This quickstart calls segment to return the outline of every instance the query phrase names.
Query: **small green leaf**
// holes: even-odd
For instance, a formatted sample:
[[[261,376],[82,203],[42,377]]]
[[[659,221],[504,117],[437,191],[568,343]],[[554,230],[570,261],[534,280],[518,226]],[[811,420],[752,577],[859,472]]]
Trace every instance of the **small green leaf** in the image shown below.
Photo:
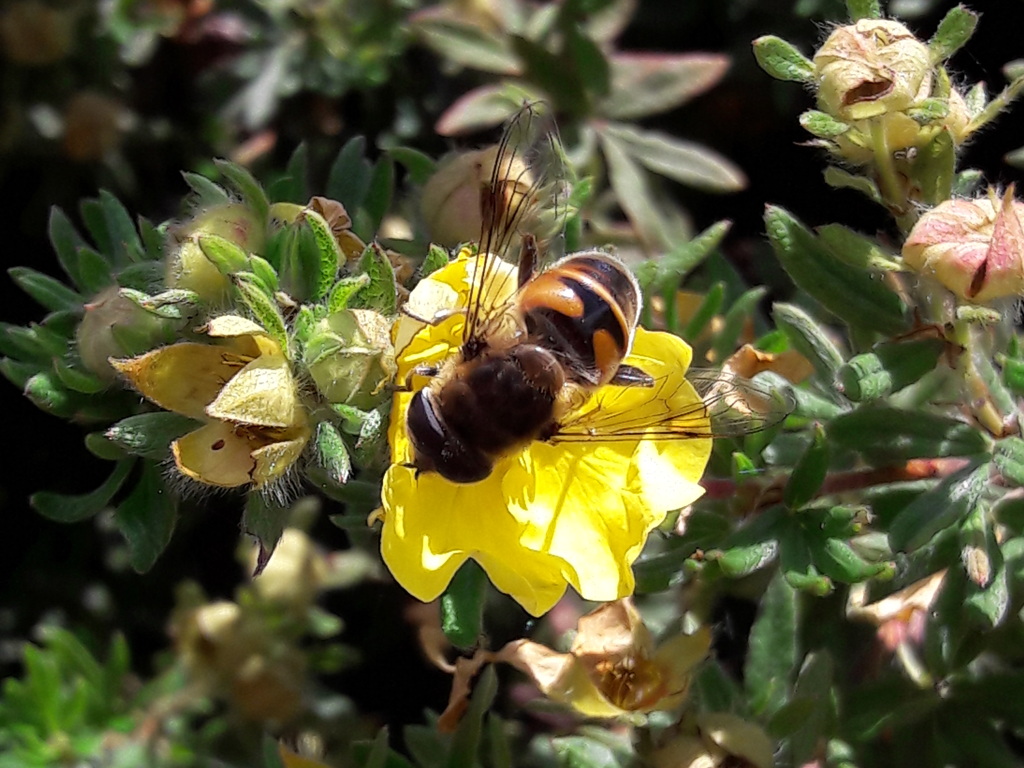
[[[750,321],[767,291],[766,287],[758,286],[748,290],[735,300],[723,318],[722,327],[717,330],[712,349],[715,355],[715,359],[722,360],[726,359],[730,353],[739,346],[739,340],[744,328]]]
[[[724,220],[715,223],[687,242],[674,245],[664,256],[642,262],[635,270],[642,289],[646,292],[665,294],[670,292],[674,294],[683,278],[702,263],[720,244],[731,228],[731,221]]]
[[[332,288],[327,300],[327,308],[329,314],[348,308],[354,296],[371,282],[370,274],[362,273],[357,275],[343,278],[337,281]]]
[[[97,489],[87,494],[79,495],[68,495],[45,491],[37,492],[30,497],[30,504],[43,516],[58,522],[71,523],[86,519],[95,515],[107,507],[110,501],[124,482],[135,462],[131,460],[117,462],[109,478]]]
[[[444,58],[468,68],[497,74],[514,75],[521,71],[521,64],[505,36],[488,31],[468,19],[464,21],[435,17],[427,17],[418,21],[413,28],[416,34],[422,37],[427,45]]]
[[[656,194],[646,172],[632,157],[624,143],[613,134],[603,131],[598,134],[608,167],[609,180],[614,191],[617,201],[643,241],[651,247],[662,248],[669,242],[666,226],[661,216]]]
[[[723,574],[731,578],[740,578],[748,575],[764,567],[774,560],[779,550],[778,543],[775,539],[746,545],[733,546],[721,549],[711,550],[705,553],[705,562],[716,564]]]
[[[928,46],[931,57],[933,63],[938,63],[946,60],[967,42],[973,34],[978,22],[978,14],[969,10],[962,5],[958,5],[950,10],[942,20],[933,36],[928,42]]]
[[[1024,487],[1024,440],[1017,437],[1008,437],[997,444],[994,456],[994,462],[1002,477],[1013,486]]]
[[[856,21],[862,19],[877,19],[882,17],[882,14],[879,0],[846,0],[846,5],[848,14],[851,21]]]
[[[837,224],[827,224],[817,229],[818,238],[832,254],[849,265],[862,270],[899,271],[903,269],[902,265],[884,251],[876,240],[862,235],[844,226]]]
[[[717,54],[699,53],[669,54],[633,53],[615,52],[610,57],[611,91],[599,108],[600,114],[612,119],[628,121],[673,109],[684,104],[713,87],[726,73],[730,64],[729,57]]]
[[[733,163],[707,147],[698,143],[681,140],[665,134],[653,131],[643,131],[629,124],[608,122],[604,127],[601,136],[612,136],[623,150],[650,170],[685,185],[712,192],[733,192],[744,188],[747,183],[745,174]]]
[[[214,207],[231,202],[231,197],[225,189],[215,182],[200,174],[189,172],[182,172],[183,178],[196,197],[195,203],[199,207]]]
[[[110,264],[104,256],[90,247],[86,245],[78,248],[76,252],[76,256],[78,263],[77,267],[80,279],[79,287],[87,295],[92,296],[115,283]]]
[[[258,492],[248,492],[241,525],[244,532],[256,538],[259,545],[259,552],[254,576],[258,576],[266,566],[283,533],[289,517],[289,510],[287,506],[276,502]]]
[[[1008,615],[1011,604],[1009,579],[1003,553],[990,521],[990,511],[986,503],[978,503],[962,525],[960,535],[961,559],[968,577],[966,595],[963,602],[965,615],[976,626],[981,627],[983,631],[989,631],[1002,624]]]
[[[83,290],[87,290],[83,284],[81,271],[78,262],[78,249],[86,244],[67,216],[59,207],[53,206],[50,211],[48,231],[50,241],[56,253],[58,260],[64,271],[76,286]]]
[[[791,509],[796,510],[802,507],[815,496],[825,479],[830,461],[830,450],[824,429],[819,425],[815,425],[811,442],[796,465],[783,491],[783,501]]]
[[[823,176],[826,183],[834,189],[853,189],[879,205],[885,205],[884,201],[876,183],[872,178],[864,175],[851,173],[836,166],[830,165],[825,170]]]
[[[54,311],[68,310],[80,312],[85,299],[79,294],[59,281],[33,269],[26,267],[12,267],[7,272],[18,286],[47,310]]]
[[[252,273],[240,272],[232,276],[233,283],[238,289],[244,302],[259,323],[278,344],[282,351],[287,355],[289,347],[286,325],[277,303],[260,280]]]
[[[141,308],[158,317],[172,320],[187,319],[193,317],[197,312],[197,308],[200,303],[198,296],[195,292],[183,289],[171,289],[155,296],[151,296],[142,292],[128,288],[122,288],[119,292],[120,296],[131,301]],[[118,328],[114,328],[113,333],[117,334]],[[125,331],[134,330],[129,328]]]
[[[918,150],[913,162],[913,177],[920,188],[922,201],[930,205],[936,205],[950,198],[954,181],[957,146],[948,128],[942,128],[929,143]]]
[[[457,647],[466,648],[473,647],[479,640],[482,630],[482,612],[489,582],[482,568],[474,560],[467,560],[456,573],[441,599],[441,608],[442,628],[449,641]]]
[[[934,369],[946,347],[946,342],[941,339],[920,339],[905,342],[882,344],[872,352],[853,357],[839,370],[838,381],[842,392],[852,401],[861,402],[879,399],[914,383],[927,373]]]
[[[333,425],[326,421],[322,421],[317,424],[315,443],[318,461],[333,482],[339,485],[344,485],[351,478],[352,464],[348,450],[341,435]]]
[[[24,389],[24,395],[37,407],[44,411],[63,418],[70,418],[74,416],[77,409],[83,402],[83,396],[68,389],[60,380],[53,370],[43,370],[32,375],[26,383]]]
[[[829,114],[815,110],[808,110],[800,115],[799,120],[801,126],[815,137],[823,139],[833,139],[849,131],[850,125],[837,119]]]
[[[789,42],[773,35],[761,36],[753,41],[753,49],[756,60],[765,72],[776,79],[810,84],[814,81],[815,71],[813,63]]]
[[[432,176],[438,165],[433,158],[419,150],[409,147],[395,147],[387,150],[387,154],[396,162],[403,166],[408,173],[408,177],[414,184],[422,185]]]
[[[370,183],[371,167],[365,157],[366,141],[365,137],[357,136],[349,140],[341,149],[330,169],[326,189],[326,196],[339,202],[349,211],[358,211],[363,204]]]
[[[368,275],[371,281],[349,300],[349,306],[356,308],[365,308],[372,309],[386,316],[393,316],[397,310],[397,288],[394,271],[390,261],[382,247],[376,243],[371,243],[360,258],[357,267],[360,272]]]
[[[442,247],[434,244],[430,244],[426,256],[419,269],[419,278],[423,279],[449,263],[450,259],[450,255],[448,251]]]
[[[112,252],[114,263],[123,265],[140,260],[144,250],[134,223],[129,213],[116,197],[105,190],[100,190],[99,197],[113,248]]]
[[[850,584],[862,582],[879,576],[890,577],[896,572],[892,562],[869,562],[860,555],[845,541],[838,538],[812,537],[809,543],[814,563],[823,573],[836,582]]]
[[[864,407],[835,419],[829,426],[830,439],[839,447],[859,451],[875,464],[892,463],[917,458],[934,458],[950,456],[974,456],[986,453],[990,449],[989,441],[980,430],[961,421],[935,414],[880,406]]]
[[[463,95],[444,112],[435,127],[435,131],[441,136],[452,136],[493,127],[503,123],[517,113],[525,102],[533,101],[540,97],[540,93],[526,89],[519,82],[482,86],[474,89]]]
[[[260,222],[266,222],[269,214],[269,201],[262,187],[249,171],[239,165],[223,160],[215,160],[214,164],[221,173],[240,194],[245,202],[253,211]]]
[[[893,552],[912,552],[926,544],[938,533],[966,517],[974,508],[988,485],[989,465],[983,464],[976,467],[969,467],[946,478],[934,488],[921,494],[895,517],[889,527],[889,541]]]
[[[843,362],[843,357],[841,352],[820,324],[816,321],[803,309],[793,304],[777,303],[772,307],[772,313],[777,325],[785,334],[790,343],[802,356],[809,360],[824,381],[831,383]]]
[[[88,372],[70,365],[67,361],[60,357],[54,357],[53,362],[54,370],[63,385],[71,390],[85,394],[96,394],[108,388],[109,384]]]
[[[678,333],[683,339],[695,341],[707,327],[710,322],[718,313],[724,302],[726,286],[723,282],[716,282],[708,290],[701,304],[683,329],[679,330],[674,326],[678,324],[671,319],[666,320],[670,331]],[[666,304],[666,309],[670,305]]]
[[[145,458],[159,461],[167,459],[170,454],[170,445],[173,441],[199,426],[199,423],[185,416],[165,411],[139,414],[125,418],[108,428],[105,434],[108,439],[129,453]]]
[[[819,752],[820,746],[829,733],[829,727],[835,716],[835,707],[832,696],[835,665],[828,651],[822,650],[810,653],[804,659],[796,680],[790,705],[804,703],[809,704],[802,717],[793,721],[794,728],[789,734],[789,753],[794,765],[805,765],[814,761]],[[774,735],[778,733],[776,729],[777,718],[773,718],[770,729]]]
[[[390,208],[394,189],[394,165],[390,157],[382,157],[375,165],[370,177],[362,207],[369,220],[370,231],[366,233],[367,239],[372,239],[376,234],[384,217]]]
[[[275,291],[279,289],[279,278],[276,270],[267,260],[255,254],[250,254],[249,259],[249,266],[253,274],[258,278],[262,285],[266,286],[271,291]]]
[[[835,258],[802,223],[782,208],[768,206],[765,216],[766,228],[774,251],[787,272],[799,288],[814,298],[833,314],[854,326],[874,330],[887,335],[897,335],[905,329],[904,308],[898,296],[871,274],[854,268]]]
[[[246,268],[248,264],[248,257],[245,251],[231,240],[214,234],[201,234],[196,236],[196,242],[204,255],[222,274],[227,275],[240,271]]]
[[[170,541],[177,519],[177,505],[174,497],[166,486],[158,464],[144,460],[138,484],[125,500],[117,508],[114,515],[115,524],[128,543],[130,563],[136,572],[143,573],[149,570]]]
[[[319,256],[314,275],[315,279],[311,299],[316,300],[322,299],[330,291],[338,272],[339,266],[343,264],[345,259],[328,223],[321,215],[310,209],[306,209],[302,215],[302,220],[305,225],[313,234]]]
[[[609,94],[611,87],[611,74],[609,62],[601,48],[587,36],[579,25],[570,23],[565,30],[565,45],[575,69],[592,97],[604,97]]]
[[[796,593],[785,581],[781,573],[777,573],[770,582],[761,603],[759,613],[750,632],[749,648],[744,673],[744,682],[754,714],[762,718],[770,718],[787,701],[789,690],[789,678],[797,661],[797,631],[798,625]]]

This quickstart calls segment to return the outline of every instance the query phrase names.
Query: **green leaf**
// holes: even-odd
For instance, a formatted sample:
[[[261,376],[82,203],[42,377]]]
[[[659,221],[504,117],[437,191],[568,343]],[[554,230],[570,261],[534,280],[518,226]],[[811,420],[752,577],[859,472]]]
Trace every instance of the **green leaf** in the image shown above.
[[[976,456],[989,451],[989,441],[980,430],[962,421],[930,413],[881,406],[864,407],[835,419],[829,426],[830,439],[839,447],[859,451],[876,464],[897,462],[917,458],[934,458],[950,456]]]
[[[711,192],[733,192],[743,189],[747,183],[746,177],[736,165],[704,145],[678,139],[660,132],[644,131],[628,124],[608,122],[604,127],[601,135],[614,137],[622,149],[647,168],[656,173],[688,186]]]
[[[978,14],[969,10],[962,5],[958,5],[950,10],[942,20],[933,36],[928,42],[928,46],[931,57],[933,63],[938,63],[947,59],[967,42],[973,34],[978,22]]]
[[[143,573],[149,570],[170,541],[177,519],[177,505],[174,497],[166,486],[159,467],[156,463],[144,460],[138,484],[125,500],[118,506],[114,514],[114,523],[128,542],[130,563],[136,572]]]
[[[765,287],[759,286],[748,290],[735,300],[723,318],[722,327],[717,331],[712,348],[716,359],[723,360],[727,358],[729,354],[739,346],[739,340],[744,328],[750,321],[767,291]]]
[[[720,310],[724,302],[726,286],[721,282],[716,282],[709,289],[700,305],[688,322],[685,328],[677,329],[678,322],[675,318],[667,318],[666,324],[670,330],[683,338],[692,342],[697,339]],[[671,305],[666,304],[666,309]]]
[[[800,125],[815,137],[823,139],[833,139],[849,131],[850,125],[826,113],[815,110],[809,110],[802,113],[799,118]]]
[[[478,764],[478,755],[482,732],[483,717],[491,706],[497,692],[497,676],[493,665],[487,665],[479,675],[468,708],[453,737],[446,768],[475,768]]]
[[[731,228],[731,221],[724,220],[715,223],[687,242],[675,245],[662,257],[648,260],[638,265],[635,271],[643,291],[665,294],[670,292],[674,294],[683,278],[702,263],[717,248]]]
[[[248,492],[241,525],[244,532],[256,538],[259,545],[259,553],[254,576],[258,576],[266,566],[282,535],[289,518],[288,506],[275,502],[259,492]]]
[[[117,462],[109,478],[97,489],[87,494],[79,495],[68,495],[47,491],[37,492],[30,497],[30,504],[43,516],[54,521],[68,523],[77,522],[93,516],[107,507],[110,501],[124,482],[134,464],[132,460]]]
[[[131,301],[141,308],[158,317],[171,320],[187,319],[195,316],[200,301],[197,294],[193,291],[182,289],[171,289],[154,296],[129,288],[122,288],[119,292],[120,296]],[[125,327],[124,331],[129,335],[135,329]],[[117,337],[119,329],[116,325],[112,332]]]
[[[214,207],[231,202],[231,196],[223,187],[206,177],[200,174],[189,172],[182,172],[183,178],[196,197],[195,203],[199,207]]]
[[[609,179],[617,201],[643,241],[652,248],[663,248],[669,241],[666,226],[662,219],[656,196],[647,174],[633,158],[622,141],[608,131],[600,131],[599,136],[608,167]]]
[[[369,162],[365,159],[366,139],[362,136],[356,136],[349,140],[341,149],[330,169],[326,189],[327,196],[339,202],[349,211],[357,211],[362,205],[370,183],[371,169]]]
[[[303,290],[297,294],[296,299],[317,301],[327,295],[335,281],[340,265],[344,263],[345,259],[329,224],[321,215],[310,209],[305,209],[297,226],[305,228],[312,236],[302,236],[300,243],[302,250],[309,253],[301,260]],[[281,277],[285,284],[289,284],[289,264],[282,264]]]
[[[954,182],[957,151],[956,144],[948,128],[943,128],[924,146],[920,148],[914,158],[912,175],[920,189],[922,201],[930,205],[936,205],[950,198]]]
[[[282,201],[303,204],[309,199],[308,183],[309,165],[309,152],[308,145],[304,142],[298,145],[289,159],[285,169],[284,176],[276,181],[268,191],[270,198],[275,202]]]
[[[518,112],[525,102],[533,102],[543,95],[538,91],[529,89],[519,82],[506,82],[495,85],[482,86],[472,90],[462,96],[444,112],[435,127],[435,131],[441,136],[452,136],[493,127],[502,124]]]
[[[441,610],[442,628],[449,641],[458,648],[469,648],[476,645],[482,633],[482,612],[489,582],[483,570],[474,560],[469,559],[458,570],[441,598]]]
[[[810,84],[814,82],[815,70],[813,63],[788,41],[772,35],[766,35],[753,40],[753,50],[755,58],[765,72],[776,79]]]
[[[890,562],[870,562],[857,553],[847,542],[841,539],[828,537],[812,537],[809,541],[813,561],[820,571],[834,581],[847,584],[859,583],[877,577],[891,578],[895,572],[895,566]]]
[[[48,231],[50,241],[56,253],[59,262],[64,271],[76,286],[83,291],[87,290],[83,282],[82,272],[79,265],[78,249],[86,245],[85,241],[81,237],[67,216],[59,207],[53,206],[50,211]]]
[[[768,235],[776,255],[797,286],[815,299],[836,316],[853,326],[872,330],[888,335],[896,335],[905,329],[904,308],[898,296],[871,274],[852,267],[835,258],[804,225],[782,208],[770,206],[766,209],[765,220]]]
[[[46,412],[64,418],[70,418],[74,416],[77,410],[83,403],[83,396],[68,389],[52,370],[42,370],[31,376],[25,385],[23,394],[37,407]]]
[[[966,595],[963,601],[965,615],[971,623],[985,631],[990,631],[1004,622],[1011,606],[1009,579],[1003,553],[990,520],[990,510],[988,504],[983,502],[976,505],[965,520],[960,530],[961,559],[968,578]]]
[[[81,311],[84,299],[81,295],[57,280],[33,269],[26,267],[12,267],[7,272],[17,285],[38,303],[48,310],[53,311]]]
[[[794,304],[776,303],[772,309],[772,314],[779,329],[783,331],[790,344],[812,364],[823,381],[831,383],[843,363],[843,355],[821,325],[804,310]]]
[[[820,573],[812,559],[810,547],[804,529],[794,520],[787,518],[779,528],[778,535],[780,552],[779,557],[779,566],[785,582],[795,589],[820,597],[830,594],[835,589],[830,579]]]
[[[201,234],[196,236],[196,242],[204,255],[222,274],[227,275],[240,271],[246,268],[248,264],[248,255],[244,250],[231,240],[214,234]]]
[[[81,217],[85,225],[88,234],[96,245],[100,252],[112,256],[115,252],[115,245],[110,233],[106,213],[100,200],[93,198],[88,198],[80,201],[79,208]]]
[[[798,626],[796,593],[785,581],[780,572],[775,575],[769,584],[761,603],[759,612],[750,633],[749,648],[744,671],[744,685],[747,691],[753,713],[760,718],[770,718],[787,701],[789,690],[789,680],[797,661],[797,630]]]
[[[394,271],[390,261],[382,247],[376,243],[371,243],[360,258],[357,267],[359,271],[369,276],[370,282],[348,301],[350,307],[372,309],[386,316],[393,316],[397,311],[397,288]]]
[[[876,183],[871,177],[852,173],[835,166],[830,165],[825,170],[823,176],[826,183],[834,189],[849,189],[854,190],[862,194],[870,200],[880,205],[886,205]]]
[[[724,55],[701,53],[674,54],[630,53],[617,52],[612,54],[609,61],[611,81],[610,93],[600,105],[598,113],[608,118],[627,121],[667,111],[680,106],[717,84],[729,68],[730,60]]]
[[[851,21],[856,21],[862,19],[877,19],[882,17],[882,13],[879,0],[846,0],[846,4],[849,17]]]
[[[412,29],[421,36],[426,44],[444,58],[468,68],[491,73],[515,75],[520,73],[521,65],[507,38],[500,34],[490,32],[469,20],[463,21],[428,16],[417,21]]]
[[[362,207],[368,217],[371,231],[367,233],[368,239],[372,239],[376,234],[384,217],[390,209],[394,188],[395,179],[393,161],[388,157],[382,157],[375,165],[369,181],[365,198]]]
[[[232,281],[239,291],[243,300],[258,322],[278,344],[283,352],[288,355],[289,345],[285,321],[275,300],[268,292],[261,280],[251,273],[242,272],[232,275]]]
[[[409,178],[413,184],[422,185],[432,176],[437,167],[436,161],[424,152],[410,147],[394,147],[387,150],[387,154],[396,162],[403,166],[406,170]]]
[[[830,461],[830,450],[824,429],[819,425],[815,425],[812,436],[812,441],[805,451],[796,465],[783,491],[783,501],[791,509],[796,510],[802,507],[815,496],[825,479]]]
[[[419,278],[423,279],[449,263],[450,259],[450,255],[447,250],[434,244],[430,244],[427,254],[419,269]]]
[[[260,222],[267,222],[269,214],[269,201],[262,187],[249,171],[238,165],[224,160],[215,160],[214,164],[221,173],[240,194],[245,202],[252,210]]]
[[[62,358],[56,356],[53,360],[53,368],[62,384],[70,390],[85,394],[96,394],[108,388],[111,384],[100,379],[91,373],[72,366]]]
[[[895,517],[889,527],[889,543],[893,552],[912,552],[928,543],[936,534],[963,519],[974,509],[988,485],[989,465],[983,464],[977,467],[968,467],[945,478],[934,488],[921,494]]]
[[[145,458],[159,461],[167,459],[170,454],[170,444],[179,437],[197,428],[201,424],[183,415],[162,411],[131,416],[117,422],[108,429],[105,434],[108,439],[129,453]]]
[[[806,703],[810,705],[799,720],[794,723],[795,727],[789,734],[789,754],[793,765],[805,765],[814,761],[821,744],[828,734],[832,719],[835,715],[832,699],[832,690],[835,665],[828,651],[816,651],[808,654],[803,661],[794,686],[792,704]],[[775,727],[777,718],[772,719],[771,732],[778,733]]]
[[[1017,437],[1009,437],[997,443],[994,455],[994,463],[1002,476],[1010,485],[1018,487],[1024,486],[1024,440]]]
[[[350,479],[352,470],[352,462],[343,439],[337,428],[328,422],[322,421],[317,424],[315,442],[318,461],[333,482],[339,485],[344,485]]]
[[[327,300],[327,308],[329,314],[348,308],[354,296],[371,282],[370,276],[364,272],[357,275],[343,278],[337,281],[332,288]]]
[[[569,24],[565,30],[565,45],[575,69],[592,97],[605,97],[610,93],[611,85],[610,64],[601,48],[587,36],[578,24]]]
[[[826,224],[817,229],[818,238],[834,256],[853,267],[863,270],[900,271],[904,268],[880,247],[876,240],[862,235],[844,226],[837,224]]]
[[[106,222],[106,226],[112,243],[114,263],[124,265],[140,260],[144,251],[142,243],[130,214],[115,196],[105,190],[100,190],[99,198]]]
[[[838,381],[842,392],[852,401],[861,402],[879,399],[914,383],[934,368],[947,346],[943,339],[919,339],[905,342],[882,344],[872,352],[853,357],[839,370]]]
[[[103,255],[88,246],[81,246],[77,249],[76,256],[78,263],[77,267],[81,282],[79,287],[87,296],[93,296],[108,287],[114,285],[115,281],[109,262]]]

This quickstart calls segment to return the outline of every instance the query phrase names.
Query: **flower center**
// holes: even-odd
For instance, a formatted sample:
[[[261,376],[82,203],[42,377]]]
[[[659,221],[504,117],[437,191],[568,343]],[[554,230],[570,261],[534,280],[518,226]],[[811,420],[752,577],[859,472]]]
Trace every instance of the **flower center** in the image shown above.
[[[625,711],[635,711],[651,707],[666,695],[665,686],[661,669],[644,656],[627,656],[614,660],[603,660],[596,665],[595,670],[598,676],[598,689],[614,704]]]

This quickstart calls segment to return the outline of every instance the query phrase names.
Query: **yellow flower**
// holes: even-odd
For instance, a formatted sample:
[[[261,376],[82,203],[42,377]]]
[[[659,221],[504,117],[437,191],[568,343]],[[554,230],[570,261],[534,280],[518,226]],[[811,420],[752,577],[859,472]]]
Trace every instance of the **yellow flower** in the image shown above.
[[[499,652],[497,658],[512,664],[528,674],[548,697],[567,704],[588,717],[613,717],[629,713],[671,709],[685,700],[693,668],[706,657],[712,636],[706,627],[691,635],[676,635],[655,648],[652,636],[630,600],[621,600],[602,606],[579,620],[577,634],[569,653],[561,653],[529,640],[514,641]]]
[[[162,408],[206,422],[202,427],[176,440],[171,447],[176,466],[182,474],[203,483],[223,487],[236,487],[251,484],[257,489],[283,476],[304,450],[310,436],[306,411],[300,400],[286,355],[260,325],[238,315],[225,315],[212,319],[203,329],[208,336],[224,340],[221,344],[179,343],[157,349],[136,358],[110,361],[140,393]]]
[[[389,435],[393,462],[384,478],[382,552],[386,564],[404,589],[425,602],[440,596],[459,567],[470,557],[480,563],[497,589],[509,594],[533,615],[542,615],[556,603],[569,584],[586,599],[608,602],[631,594],[635,584],[630,566],[641,551],[650,531],[661,523],[668,512],[690,504],[704,493],[698,482],[711,450],[711,440],[617,439],[567,443],[534,442],[497,461],[491,475],[476,484],[456,484],[431,471],[418,475],[409,465],[414,453],[404,426],[412,392],[396,394]],[[627,363],[641,368],[661,382],[656,388],[603,387],[583,404],[581,413],[600,408],[610,416],[627,414],[632,424],[699,403],[699,396],[684,377],[692,350],[676,336],[638,329]],[[435,326],[404,316],[394,329],[400,383],[421,363],[438,364],[459,349],[466,315],[457,311]],[[465,307],[475,272],[473,260],[466,253],[418,285],[410,297],[409,311],[422,318]],[[495,305],[509,298],[516,283],[513,266],[502,264],[482,294]],[[426,382],[422,377],[412,377],[414,389]]]

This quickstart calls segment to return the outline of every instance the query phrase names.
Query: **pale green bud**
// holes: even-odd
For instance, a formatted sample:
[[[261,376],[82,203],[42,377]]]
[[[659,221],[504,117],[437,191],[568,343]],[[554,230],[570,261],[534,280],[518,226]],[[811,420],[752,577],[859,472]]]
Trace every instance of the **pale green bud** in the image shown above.
[[[309,372],[322,396],[330,403],[351,405],[363,409],[371,409],[386,397],[386,385],[393,379],[396,368],[391,335],[391,323],[382,315],[372,310],[344,309],[333,313],[317,324],[305,348],[304,359]]]

